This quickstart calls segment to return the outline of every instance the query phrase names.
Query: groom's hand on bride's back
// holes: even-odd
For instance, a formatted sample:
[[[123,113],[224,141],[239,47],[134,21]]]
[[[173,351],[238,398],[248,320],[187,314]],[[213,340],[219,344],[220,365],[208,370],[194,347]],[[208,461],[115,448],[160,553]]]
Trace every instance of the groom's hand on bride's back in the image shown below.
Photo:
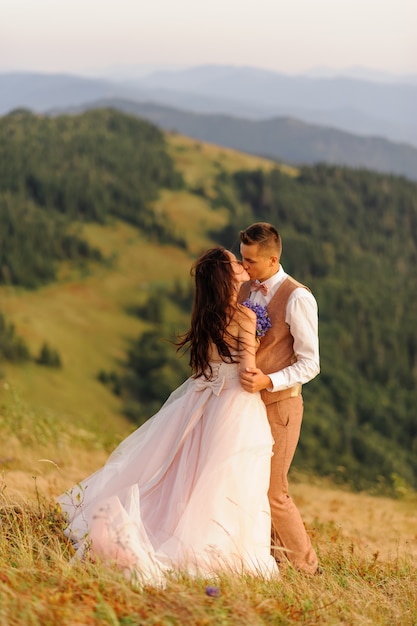
[[[244,390],[249,392],[254,393],[263,389],[271,388],[272,384],[271,379],[266,375],[258,368],[246,368],[240,372],[240,383]]]

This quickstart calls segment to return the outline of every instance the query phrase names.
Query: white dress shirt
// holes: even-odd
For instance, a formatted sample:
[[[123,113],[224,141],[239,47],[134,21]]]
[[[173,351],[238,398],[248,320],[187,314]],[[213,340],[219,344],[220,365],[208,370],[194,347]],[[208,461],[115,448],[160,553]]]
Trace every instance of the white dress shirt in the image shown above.
[[[285,319],[294,340],[294,351],[297,361],[293,364],[279,371],[268,374],[274,387],[266,389],[270,391],[277,391],[289,388],[298,383],[303,384],[313,379],[320,372],[318,329],[318,310],[317,303],[311,292],[304,288],[296,288],[291,294],[287,303]],[[258,291],[251,293],[251,300],[256,303],[267,306],[279,288],[288,276],[281,265],[279,271],[262,283],[268,286],[268,293],[265,295]]]

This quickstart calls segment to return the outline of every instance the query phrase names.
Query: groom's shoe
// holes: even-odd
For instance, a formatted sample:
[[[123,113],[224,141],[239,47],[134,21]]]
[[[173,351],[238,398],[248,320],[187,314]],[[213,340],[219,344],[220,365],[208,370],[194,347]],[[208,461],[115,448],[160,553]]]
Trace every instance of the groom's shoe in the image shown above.
[[[292,568],[294,569],[302,574],[303,574],[309,577],[314,576],[323,576],[325,575],[325,571],[321,566],[317,566],[316,570],[311,571],[306,571],[305,569],[297,568]]]

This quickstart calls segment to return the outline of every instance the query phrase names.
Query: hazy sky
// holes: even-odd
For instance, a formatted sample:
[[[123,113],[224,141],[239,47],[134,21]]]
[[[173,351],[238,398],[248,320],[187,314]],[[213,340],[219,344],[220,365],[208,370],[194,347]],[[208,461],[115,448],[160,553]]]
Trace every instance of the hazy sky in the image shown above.
[[[319,66],[341,69],[356,65],[399,73],[417,73],[417,0],[116,0],[0,0],[0,70],[21,69],[44,71],[78,72],[118,65],[154,64],[188,66],[211,63],[245,65],[293,73]]]

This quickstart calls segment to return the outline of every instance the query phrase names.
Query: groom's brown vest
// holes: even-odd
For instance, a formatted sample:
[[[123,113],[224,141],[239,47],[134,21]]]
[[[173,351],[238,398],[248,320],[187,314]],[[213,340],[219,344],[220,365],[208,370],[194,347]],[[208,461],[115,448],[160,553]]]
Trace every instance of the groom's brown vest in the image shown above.
[[[285,321],[287,302],[292,292],[297,288],[301,287],[310,291],[307,287],[288,276],[274,295],[267,307],[272,326],[260,340],[260,344],[256,356],[257,367],[267,374],[278,371],[292,364],[297,361],[293,348],[293,338]],[[275,392],[261,391],[261,397],[266,405],[301,394],[301,383],[290,388]],[[241,302],[250,296],[250,283],[245,283],[241,289],[239,300]]]

